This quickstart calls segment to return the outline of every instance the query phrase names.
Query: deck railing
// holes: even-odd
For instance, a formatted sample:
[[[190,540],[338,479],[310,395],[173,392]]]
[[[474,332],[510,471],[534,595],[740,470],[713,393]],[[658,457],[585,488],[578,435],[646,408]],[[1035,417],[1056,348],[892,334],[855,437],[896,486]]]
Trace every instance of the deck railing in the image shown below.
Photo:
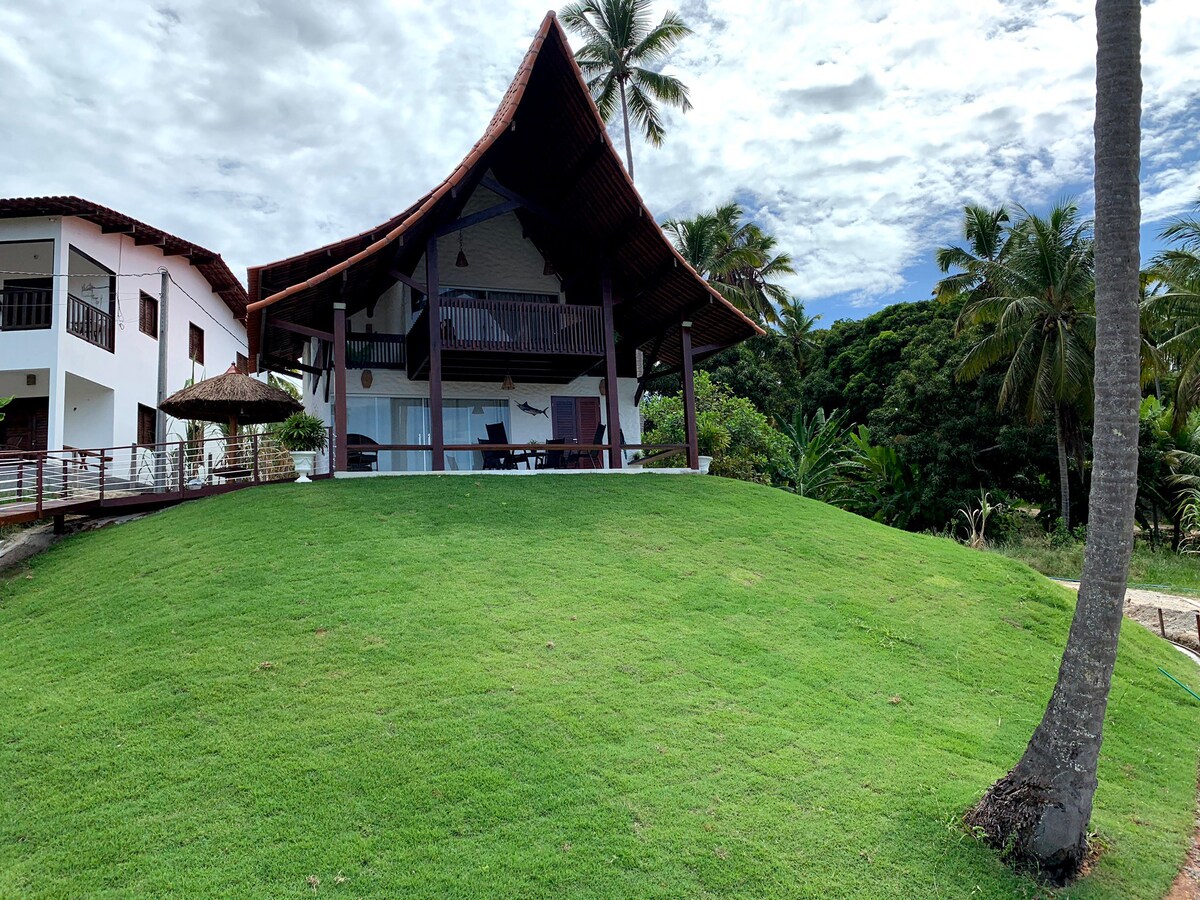
[[[144,445],[101,448],[67,448],[49,451],[0,451],[0,522],[29,520],[97,508],[168,503],[263,483],[292,480],[297,476],[290,455],[270,435],[245,433],[234,438],[218,437]]]
[[[347,333],[347,342],[346,365],[350,368],[404,369],[406,360],[406,347],[404,335],[376,333]]]
[[[68,295],[67,306],[67,332],[109,352],[114,352],[114,319],[111,314],[92,305],[74,295]]]
[[[492,299],[443,297],[441,301],[441,342],[444,350],[519,354],[604,356],[605,348],[601,308],[594,306]],[[407,352],[410,362],[422,367],[429,354],[428,310],[424,310],[409,329]]]
[[[0,288],[0,331],[16,331],[49,329],[52,325],[53,292],[49,289],[11,288]]]

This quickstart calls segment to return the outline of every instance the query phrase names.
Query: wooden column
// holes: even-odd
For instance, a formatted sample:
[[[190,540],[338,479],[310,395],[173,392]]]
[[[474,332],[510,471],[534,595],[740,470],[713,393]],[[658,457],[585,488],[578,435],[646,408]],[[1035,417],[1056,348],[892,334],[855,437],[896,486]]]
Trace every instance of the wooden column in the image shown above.
[[[681,372],[683,391],[685,426],[685,442],[687,446],[687,466],[691,469],[699,469],[695,396],[691,331],[692,321],[683,321],[681,325],[680,337],[681,341]]]
[[[432,471],[444,471],[445,465],[442,388],[442,351],[439,262],[436,237],[427,241],[426,254],[427,315],[429,331],[429,377],[430,433],[432,449]]]
[[[602,263],[601,274],[602,314],[605,346],[605,372],[607,411],[607,429],[609,448],[609,469],[619,469],[623,467],[623,454],[621,448],[621,435],[616,357],[616,339],[613,312],[614,305],[610,265],[606,261]],[[581,435],[581,442],[587,437]]]
[[[334,414],[334,471],[347,471],[347,407],[346,350],[346,303],[333,303],[334,316],[333,341],[335,377]]]

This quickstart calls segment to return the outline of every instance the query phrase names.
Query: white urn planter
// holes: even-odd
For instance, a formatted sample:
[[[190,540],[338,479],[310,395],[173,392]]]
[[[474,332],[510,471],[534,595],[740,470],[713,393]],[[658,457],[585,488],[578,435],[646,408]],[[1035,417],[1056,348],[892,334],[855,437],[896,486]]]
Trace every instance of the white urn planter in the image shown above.
[[[700,455],[698,458],[698,472],[703,475],[707,475],[713,458],[710,456]]]
[[[315,463],[316,451],[290,451],[290,455],[292,459],[294,467],[299,476],[296,480],[297,483],[309,483],[311,480],[308,476],[313,472]]]

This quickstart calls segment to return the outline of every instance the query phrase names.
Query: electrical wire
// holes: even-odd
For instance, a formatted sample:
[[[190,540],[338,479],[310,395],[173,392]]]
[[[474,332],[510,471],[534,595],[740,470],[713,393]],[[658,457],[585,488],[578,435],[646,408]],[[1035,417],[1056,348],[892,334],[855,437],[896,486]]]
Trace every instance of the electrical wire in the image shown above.
[[[48,278],[60,277],[77,278],[108,278],[160,276],[165,272],[172,284],[218,326],[242,346],[249,348],[246,339],[232,332],[187,291],[174,277],[169,270],[161,269],[153,272],[141,273],[57,273],[31,272],[12,270],[0,270],[0,275],[29,276]],[[65,308],[66,303],[59,303],[58,308]]]

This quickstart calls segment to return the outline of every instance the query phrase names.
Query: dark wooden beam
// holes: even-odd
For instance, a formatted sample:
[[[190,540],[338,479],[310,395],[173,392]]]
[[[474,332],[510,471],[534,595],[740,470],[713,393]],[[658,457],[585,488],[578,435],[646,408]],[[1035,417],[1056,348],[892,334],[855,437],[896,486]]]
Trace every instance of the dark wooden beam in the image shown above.
[[[590,144],[561,183],[555,194],[564,201],[570,197],[594,164],[604,155],[606,147],[603,136],[599,135],[596,141]]]
[[[168,238],[164,235],[156,237],[151,235],[143,235],[135,233],[133,238],[135,246],[165,246]]]
[[[479,224],[493,218],[512,212],[521,207],[522,203],[516,200],[507,200],[501,203],[458,219],[439,229],[435,232],[435,237],[442,237]]]
[[[274,328],[312,338],[318,338],[322,340],[333,342],[334,336],[329,332],[277,319],[270,318],[267,323],[267,327]]]
[[[101,234],[135,234],[135,226],[131,224],[122,224],[120,225],[101,225]]]
[[[696,411],[691,332],[691,321],[684,321],[680,327],[681,354],[682,358],[681,367],[682,372],[685,430],[685,442],[687,446],[687,464],[690,469],[699,469]]]
[[[426,244],[426,282],[429,289],[426,295],[426,311],[429,334],[430,434],[432,449],[432,471],[445,471],[444,427],[442,393],[442,357],[439,260],[436,238],[431,238]]]
[[[480,180],[480,186],[510,201],[516,202],[518,206],[547,221],[558,226],[563,226],[561,217],[536,202],[505,187],[493,179],[485,177]]]
[[[601,267],[602,325],[605,343],[605,369],[607,412],[607,422],[609,453],[609,469],[622,469],[623,459],[620,443],[621,426],[620,420],[615,340],[616,336],[613,320],[613,289],[611,271],[611,266],[606,259]]]
[[[332,336],[335,374],[334,426],[335,444],[335,460],[334,471],[346,471],[348,463],[346,444],[347,440],[347,413],[346,352],[346,304],[342,302],[333,303],[334,331]]]
[[[635,407],[639,405],[649,379],[653,377],[653,368],[657,362],[659,353],[666,336],[666,329],[657,338],[650,352],[644,359],[643,375],[639,379],[634,398]]]
[[[389,270],[389,275],[402,283],[419,292],[423,295],[428,295],[428,289],[426,284],[420,282],[397,269],[393,269]]]
[[[288,368],[298,365],[293,361],[287,361],[279,360],[269,357],[261,357],[259,369],[274,372],[296,378],[300,378],[300,373],[293,368]]]

